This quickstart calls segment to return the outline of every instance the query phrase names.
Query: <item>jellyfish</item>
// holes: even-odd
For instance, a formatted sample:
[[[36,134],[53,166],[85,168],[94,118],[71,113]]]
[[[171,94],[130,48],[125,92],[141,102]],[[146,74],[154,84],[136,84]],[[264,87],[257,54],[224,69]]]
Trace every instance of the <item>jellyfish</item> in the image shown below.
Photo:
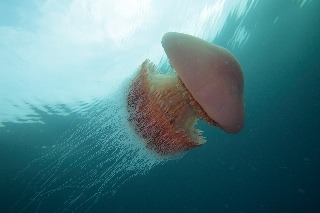
[[[198,119],[202,119],[209,124],[217,127],[228,133],[234,134],[240,132],[244,125],[244,82],[243,75],[240,64],[233,54],[225,48],[215,45],[196,37],[182,33],[172,32],[167,32],[162,39],[162,45],[172,67],[177,73],[171,72],[165,74],[158,70],[156,66],[147,59],[142,64],[139,68],[136,76],[130,85],[127,100],[129,116],[128,120],[137,134],[144,139],[145,146],[156,153],[162,156],[179,154],[198,146],[203,145],[206,141],[202,135],[202,131],[195,128]]]
[[[176,72],[171,72],[164,74],[149,60],[144,61],[138,69],[137,75],[129,78],[116,90],[105,98],[97,99],[85,106],[87,109],[73,121],[71,126],[59,139],[53,147],[49,148],[38,158],[34,160],[13,179],[27,184],[21,186],[23,192],[11,210],[15,212],[36,211],[47,211],[55,205],[55,211],[69,212],[80,211],[90,211],[102,197],[114,197],[119,187],[133,177],[145,174],[154,167],[181,156],[180,154],[192,148],[204,144],[205,140],[201,135],[201,131],[196,129],[195,125],[198,119],[202,119],[215,126],[229,133],[235,133],[241,130],[244,120],[243,93],[243,78],[240,66],[234,56],[228,51],[220,47],[213,45],[195,37],[179,33],[166,33],[162,40],[162,44],[173,68]]]

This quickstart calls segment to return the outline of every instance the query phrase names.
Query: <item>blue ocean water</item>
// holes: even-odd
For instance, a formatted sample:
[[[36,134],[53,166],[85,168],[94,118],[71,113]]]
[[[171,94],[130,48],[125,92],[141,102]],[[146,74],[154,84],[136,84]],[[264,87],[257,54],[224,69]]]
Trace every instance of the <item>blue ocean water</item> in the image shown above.
[[[261,1],[179,1],[173,2],[137,1],[106,1],[91,2],[87,1],[75,1],[62,5],[49,1],[17,4],[5,1],[0,2],[0,71],[1,75],[0,98],[0,212],[233,212],[320,212],[319,198],[320,194],[320,143],[317,129],[320,125],[320,34],[319,1]],[[245,128],[237,135],[229,135],[200,121],[198,126],[207,138],[207,144],[190,151],[180,158],[169,160],[158,159],[143,148],[140,138],[131,130],[126,122],[124,94],[131,77],[146,57],[158,64],[167,63],[161,48],[161,36],[168,31],[178,31],[195,35],[227,48],[239,59],[244,73],[246,118]]]

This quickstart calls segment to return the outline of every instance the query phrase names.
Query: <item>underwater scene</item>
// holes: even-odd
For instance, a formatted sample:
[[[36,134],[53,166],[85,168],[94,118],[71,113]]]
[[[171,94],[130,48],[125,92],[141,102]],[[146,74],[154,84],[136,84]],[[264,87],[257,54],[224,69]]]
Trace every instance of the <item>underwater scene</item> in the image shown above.
[[[314,0],[160,0],[101,0],[39,1],[1,0],[0,8],[0,212],[205,212],[320,212],[320,107],[320,1]]]

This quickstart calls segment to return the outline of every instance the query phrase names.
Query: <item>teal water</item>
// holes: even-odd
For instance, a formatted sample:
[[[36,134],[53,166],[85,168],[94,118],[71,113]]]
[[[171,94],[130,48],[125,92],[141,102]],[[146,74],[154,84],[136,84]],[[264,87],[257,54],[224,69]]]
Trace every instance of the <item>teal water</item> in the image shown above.
[[[319,212],[320,143],[317,129],[320,125],[320,39],[320,21],[318,13],[320,5],[319,1],[259,1],[201,1],[197,3],[186,1],[156,3],[152,1],[138,1],[138,6],[131,5],[131,10],[112,5],[113,1],[98,1],[95,6],[86,1],[75,1],[66,5],[59,5],[51,2],[27,4],[0,3],[0,72],[3,76],[0,80],[0,120],[0,212],[9,212],[181,212]],[[141,141],[127,125],[126,120],[124,96],[126,87],[132,75],[146,57],[161,65],[167,63],[163,55],[160,42],[162,34],[170,30],[190,33],[227,48],[238,58],[243,69],[245,80],[246,125],[238,135],[229,135],[200,121],[198,125],[204,132],[208,142],[203,146],[190,151],[180,158],[171,160],[158,159],[141,146]],[[103,11],[110,7],[114,9],[106,16]],[[136,18],[129,26],[125,24],[134,17]]]

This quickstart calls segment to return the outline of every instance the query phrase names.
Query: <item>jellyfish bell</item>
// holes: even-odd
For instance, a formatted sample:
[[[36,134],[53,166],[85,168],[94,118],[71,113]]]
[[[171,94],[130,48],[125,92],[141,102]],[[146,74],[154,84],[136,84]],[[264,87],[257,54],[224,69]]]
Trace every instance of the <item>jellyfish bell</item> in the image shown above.
[[[162,40],[162,44],[172,66],[177,72],[179,77],[193,97],[201,106],[204,112],[203,114],[209,117],[203,117],[204,120],[208,120],[210,124],[213,120],[220,128],[229,133],[236,133],[240,131],[244,124],[244,110],[243,91],[244,83],[242,71],[239,63],[235,57],[226,49],[216,45],[207,42],[203,40],[186,34],[170,32],[164,35]]]
[[[201,136],[201,131],[194,127],[199,117],[212,125],[217,126],[227,133],[236,133],[240,131],[244,125],[243,76],[239,62],[228,50],[195,37],[180,33],[171,32],[165,34],[162,39],[162,45],[169,59],[171,65],[178,75],[172,73],[166,74],[161,73],[152,62],[148,60],[144,61],[138,70],[138,73],[129,88],[128,96],[127,100],[128,104],[129,120],[135,130],[144,140],[147,147],[161,155],[170,155],[184,152],[190,149],[201,145],[205,143],[205,139]]]

